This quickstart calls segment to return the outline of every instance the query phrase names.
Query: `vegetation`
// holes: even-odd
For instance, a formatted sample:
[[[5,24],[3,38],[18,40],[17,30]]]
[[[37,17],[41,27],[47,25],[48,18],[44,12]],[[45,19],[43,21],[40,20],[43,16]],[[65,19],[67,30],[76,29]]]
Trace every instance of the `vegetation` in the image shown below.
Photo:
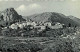
[[[80,28],[78,27],[75,28],[71,27],[70,28],[56,29],[54,30],[50,29],[46,30],[45,28],[45,30],[38,33],[38,31],[34,29],[35,30],[26,30],[26,28],[24,29],[17,29],[19,30],[13,29],[15,30],[11,29],[7,28],[8,29],[3,29],[1,32],[1,34],[5,36],[6,37],[0,38],[0,51],[3,52],[54,52],[52,51],[57,52],[79,52],[80,50],[80,37],[79,39],[80,35],[79,36],[80,29],[79,31]],[[66,36],[70,35],[69,36],[69,37]],[[27,38],[25,37],[29,37],[29,38]],[[30,38],[30,37],[34,37],[32,38]],[[68,38],[63,38],[66,37]],[[73,38],[74,37],[76,38]]]

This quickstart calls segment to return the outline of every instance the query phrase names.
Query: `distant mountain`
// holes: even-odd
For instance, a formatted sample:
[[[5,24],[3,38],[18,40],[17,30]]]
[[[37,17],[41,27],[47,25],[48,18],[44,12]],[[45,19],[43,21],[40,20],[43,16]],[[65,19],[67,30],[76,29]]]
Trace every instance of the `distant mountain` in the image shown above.
[[[24,16],[25,19],[34,21],[39,22],[44,22],[48,21],[54,23],[54,22],[58,22],[66,25],[67,26],[68,26],[70,22],[71,26],[80,26],[80,23],[77,22],[80,22],[80,20],[77,18],[79,21],[76,21],[76,19],[72,20],[74,19],[72,19],[68,16],[66,16],[60,13],[52,12],[44,12],[46,13],[37,14],[25,17]]]
[[[13,23],[19,21],[24,21],[26,20],[22,18],[22,16],[17,13],[14,8],[9,8],[5,9],[5,10],[0,12],[0,22],[3,22],[1,23],[0,24],[4,24],[10,22],[8,23]]]
[[[71,16],[66,16],[71,19],[79,24],[80,24],[80,19],[76,17],[69,15]]]

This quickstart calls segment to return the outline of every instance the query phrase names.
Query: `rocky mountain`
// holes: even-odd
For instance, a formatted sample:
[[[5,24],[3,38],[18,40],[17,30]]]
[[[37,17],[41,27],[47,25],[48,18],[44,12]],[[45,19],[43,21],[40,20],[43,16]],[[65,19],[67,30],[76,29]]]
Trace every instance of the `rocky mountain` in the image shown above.
[[[54,22],[58,22],[66,25],[67,26],[68,26],[70,22],[71,26],[80,26],[80,23],[77,22],[80,22],[80,21],[76,21],[74,18],[74,20],[70,18],[68,17],[70,16],[65,16],[64,14],[53,12],[44,12],[46,13],[37,14],[25,17],[24,18],[28,20],[30,20],[38,22],[44,22],[48,21],[54,23]]]
[[[0,24],[5,24],[9,22],[9,23],[13,23],[19,21],[24,21],[26,20],[22,18],[22,16],[17,13],[14,8],[9,8],[5,9],[5,10],[0,12],[0,22],[3,22],[1,23]]]

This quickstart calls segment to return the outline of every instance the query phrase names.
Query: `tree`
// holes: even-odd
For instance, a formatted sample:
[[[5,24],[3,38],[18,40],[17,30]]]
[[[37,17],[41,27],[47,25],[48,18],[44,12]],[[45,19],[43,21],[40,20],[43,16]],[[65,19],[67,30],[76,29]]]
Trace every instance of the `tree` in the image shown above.
[[[1,17],[1,20],[3,20],[3,14]]]
[[[45,30],[47,31],[50,30],[50,29],[47,25]]]
[[[69,22],[68,27],[71,27],[71,23],[70,24]]]

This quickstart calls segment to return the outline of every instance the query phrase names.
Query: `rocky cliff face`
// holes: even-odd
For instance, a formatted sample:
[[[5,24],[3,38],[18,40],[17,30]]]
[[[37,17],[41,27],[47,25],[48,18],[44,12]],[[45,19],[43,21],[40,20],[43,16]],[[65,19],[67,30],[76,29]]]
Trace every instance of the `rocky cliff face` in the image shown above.
[[[22,18],[22,16],[17,13],[14,8],[8,8],[4,10],[5,11],[0,12],[0,21],[9,22],[13,23],[14,22],[20,21],[24,21],[26,20]]]

